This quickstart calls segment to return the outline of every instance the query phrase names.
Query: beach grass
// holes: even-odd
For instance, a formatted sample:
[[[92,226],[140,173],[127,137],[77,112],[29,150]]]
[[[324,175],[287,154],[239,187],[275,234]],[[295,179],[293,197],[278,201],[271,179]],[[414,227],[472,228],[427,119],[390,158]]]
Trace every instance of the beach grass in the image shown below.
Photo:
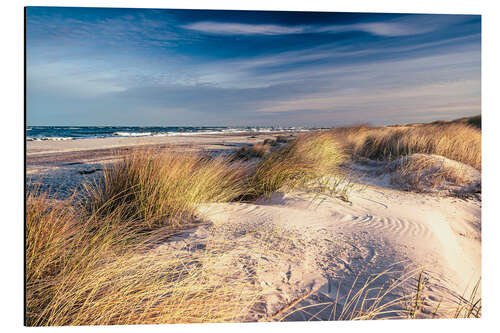
[[[388,165],[388,171],[391,171],[391,183],[398,185],[402,189],[417,192],[430,192],[451,186],[455,186],[457,194],[468,192],[480,191],[480,182],[477,178],[479,173],[473,168],[467,165],[435,155],[423,154],[418,153],[401,157]]]
[[[428,294],[433,274],[423,267],[408,265],[400,271],[393,268],[398,265],[393,264],[386,269],[379,273],[375,273],[363,280],[358,276],[352,281],[347,293],[343,295],[339,295],[340,283],[338,283],[336,297],[326,302],[316,302],[306,305],[301,305],[302,301],[310,296],[313,292],[310,292],[284,308],[272,317],[280,321],[287,321],[295,315],[301,313],[312,319],[325,318],[329,320],[355,321],[362,320],[372,320],[438,318],[480,318],[482,314],[482,299],[479,292],[480,278],[475,284],[469,294],[457,295],[444,287],[439,301],[429,302]]]
[[[262,158],[266,155],[270,153],[272,144],[266,143],[258,143],[260,144],[255,144],[251,146],[244,145],[239,149],[234,152],[233,158],[236,160],[240,159],[248,161],[254,158]]]
[[[213,157],[197,153],[176,153],[168,151],[157,153],[146,151],[136,151],[121,161],[107,167],[103,171],[103,177],[97,182],[85,185],[86,192],[84,206],[90,215],[106,216],[115,211],[119,211],[121,219],[128,220],[133,220],[147,228],[162,226],[171,226],[176,227],[190,221],[195,217],[197,205],[210,202],[225,202],[230,201],[244,194],[246,190],[246,181],[248,169],[243,163],[232,161],[227,157],[221,156]]]
[[[48,205],[44,194],[27,196],[27,242],[26,325],[34,326],[136,324],[238,321],[257,300],[258,293],[242,279],[230,279],[235,267],[220,265],[217,253],[224,253],[227,243],[208,240],[205,251],[163,251],[154,249],[161,245],[161,234],[138,233],[136,228],[122,220],[118,214],[97,220],[92,217],[76,216],[68,212],[69,201]]]
[[[420,153],[440,155],[469,165],[477,169],[481,169],[481,130],[474,126],[467,123],[447,122],[443,123],[419,124],[403,126],[373,127],[364,125],[333,129],[332,133],[350,154],[353,159],[364,158],[379,160],[392,160],[404,156],[416,153]]]
[[[262,195],[267,196],[278,190],[283,188],[292,189],[304,185],[313,180],[319,177],[338,174],[340,172],[339,167],[346,159],[346,157],[336,140],[330,133],[322,132],[300,135],[290,143],[270,153],[258,163],[250,179],[250,194],[257,197]]]

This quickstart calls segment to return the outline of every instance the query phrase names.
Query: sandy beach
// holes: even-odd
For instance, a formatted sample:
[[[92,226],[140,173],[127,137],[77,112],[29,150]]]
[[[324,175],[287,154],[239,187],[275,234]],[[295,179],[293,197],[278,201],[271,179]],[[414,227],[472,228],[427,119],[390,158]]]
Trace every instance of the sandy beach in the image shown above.
[[[413,291],[419,275],[425,279],[425,295],[421,300],[424,308],[417,317],[428,318],[434,317],[433,310],[439,307],[444,317],[451,315],[462,297],[470,293],[481,276],[481,201],[477,197],[465,199],[436,193],[417,193],[402,190],[392,181],[390,168],[378,163],[354,162],[343,166],[346,175],[339,181],[349,188],[347,200],[334,195],[319,195],[306,191],[276,192],[270,197],[251,202],[210,203],[199,207],[198,224],[172,236],[154,249],[155,255],[185,255],[186,251],[205,251],[209,242],[230,240],[235,245],[225,249],[218,259],[221,267],[234,267],[234,274],[247,282],[249,287],[257,286],[262,289],[262,301],[238,317],[243,321],[347,319],[344,312],[352,298],[352,290],[364,289],[369,283],[369,289],[386,288],[389,281],[402,280],[386,295],[390,301]],[[134,149],[153,149],[158,152],[169,150],[184,152],[190,151],[229,152],[245,145],[258,144],[264,140],[276,137],[278,133],[247,135],[204,135],[185,137],[137,138],[115,138],[44,142],[28,142],[27,161],[28,183],[41,183],[43,188],[49,188],[66,197],[82,182],[100,176],[104,167],[125,157]],[[471,168],[472,177],[480,183],[480,173]],[[269,242],[280,248],[279,252],[268,250]],[[263,235],[271,238],[263,244]],[[371,282],[381,272],[380,277]]]
[[[26,158],[26,167],[27,177],[30,183],[41,183],[44,189],[50,187],[55,191],[67,194],[71,193],[74,188],[83,181],[95,176],[94,172],[100,172],[104,164],[114,162],[130,153],[131,149],[155,150],[157,152],[165,151],[188,152],[209,152],[230,151],[245,145],[251,145],[281,135],[288,137],[295,137],[297,133],[289,132],[277,133],[204,134],[183,136],[102,138],[90,139],[82,139],[59,141],[27,141]]]

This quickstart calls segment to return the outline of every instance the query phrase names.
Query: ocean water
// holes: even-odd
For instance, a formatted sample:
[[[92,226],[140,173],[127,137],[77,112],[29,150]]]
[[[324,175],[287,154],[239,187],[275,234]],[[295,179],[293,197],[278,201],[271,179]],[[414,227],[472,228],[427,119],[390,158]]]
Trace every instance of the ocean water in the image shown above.
[[[306,131],[319,128],[291,127],[143,127],[89,126],[27,126],[26,141],[53,140],[66,140],[95,138],[118,137],[160,136],[177,136],[182,135],[228,133],[248,133],[285,131]]]

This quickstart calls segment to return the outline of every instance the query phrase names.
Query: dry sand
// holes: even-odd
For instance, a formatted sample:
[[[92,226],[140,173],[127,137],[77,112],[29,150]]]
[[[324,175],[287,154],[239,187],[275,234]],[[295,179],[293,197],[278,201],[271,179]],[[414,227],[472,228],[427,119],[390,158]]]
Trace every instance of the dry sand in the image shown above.
[[[401,191],[391,185],[387,174],[374,173],[365,165],[351,165],[352,170],[357,170],[357,176],[351,176],[354,186],[349,195],[349,202],[327,196],[317,197],[304,192],[276,193],[270,199],[252,203],[225,203],[204,205],[200,210],[200,216],[206,223],[173,237],[155,251],[172,251],[188,244],[202,244],[210,237],[223,237],[236,244],[220,256],[220,261],[240,267],[250,285],[263,289],[265,296],[256,308],[243,316],[247,320],[311,320],[345,319],[342,309],[351,288],[359,289],[366,280],[390,268],[394,273],[378,280],[373,285],[379,287],[400,276],[400,272],[424,269],[426,286],[423,317],[430,317],[439,303],[443,314],[454,306],[450,300],[441,301],[445,295],[461,296],[468,293],[481,276],[481,201],[477,199],[464,200],[454,197]],[[28,162],[32,167],[31,176],[41,178],[60,173],[48,182],[64,182],[76,177],[78,183],[85,175],[77,174],[78,170],[98,168],[100,164],[87,155],[93,163],[85,164],[85,158],[71,162],[76,155],[62,157],[61,152],[73,151],[85,143],[87,151],[98,148],[92,140],[79,140],[83,142],[52,142],[44,148],[44,142],[28,144]],[[56,169],[41,171],[34,166],[42,162],[32,159],[35,155],[60,157],[63,161]],[[389,300],[408,292],[416,282],[412,278],[388,295]],[[265,136],[254,138],[233,136],[223,141],[236,145],[253,141],[261,142]],[[204,137],[190,143],[221,147],[220,138]],[[107,148],[119,144],[127,138],[102,141]],[[134,138],[134,145],[145,144],[144,138]]]
[[[284,230],[283,242],[292,237],[297,245],[285,249],[280,256],[273,258],[264,258],[251,246],[252,242],[242,240],[242,244],[248,244],[242,264],[253,266],[255,283],[269,288],[269,296],[265,304],[263,318],[272,317],[281,309],[305,296],[308,296],[289,310],[289,314],[298,308],[319,303],[325,304],[290,314],[287,320],[332,319],[342,318],[340,312],[334,315],[331,307],[337,298],[341,304],[354,284],[356,291],[372,276],[388,269],[395,271],[417,269],[415,276],[422,269],[426,271],[427,286],[424,303],[426,310],[421,316],[429,316],[443,297],[466,295],[481,276],[481,226],[480,217],[481,203],[475,199],[467,201],[455,198],[418,194],[369,185],[363,186],[358,185],[349,196],[350,202],[332,198],[313,199],[305,193],[275,194],[271,200],[254,204],[244,203],[210,204],[203,208],[204,219],[213,222],[215,227],[236,228],[240,225],[267,230]],[[444,314],[447,309],[454,309],[454,304],[444,301],[440,307]],[[371,287],[381,286],[388,279],[382,278]],[[405,284],[407,293],[414,280]],[[406,290],[400,289],[393,293],[395,297]],[[397,272],[389,277],[399,277]]]

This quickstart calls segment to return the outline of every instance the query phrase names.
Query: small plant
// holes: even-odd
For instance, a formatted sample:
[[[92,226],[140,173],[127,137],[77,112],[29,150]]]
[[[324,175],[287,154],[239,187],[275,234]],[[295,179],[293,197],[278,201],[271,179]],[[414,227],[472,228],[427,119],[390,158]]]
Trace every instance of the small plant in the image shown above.
[[[345,175],[335,175],[328,177],[321,177],[316,179],[309,184],[308,188],[304,189],[307,191],[309,190],[318,195],[323,195],[334,198],[338,198],[346,202],[349,202],[349,193],[353,190],[355,185],[350,178]]]
[[[449,188],[453,188],[455,192],[474,192],[480,184],[480,173],[475,169],[467,165],[453,161],[437,155],[419,154],[411,154],[413,155],[404,156],[388,164],[388,171],[392,172],[391,183],[398,185],[405,190],[420,192],[430,192]]]
[[[426,286],[426,278],[422,270],[418,275],[415,290],[416,288],[415,295],[408,300],[405,305],[406,311],[408,318],[413,319],[417,318],[417,315],[422,311],[423,307],[422,302],[424,290]],[[434,315],[434,317],[437,312],[437,308]]]
[[[454,314],[454,318],[480,318],[482,313],[482,298],[480,297],[480,293],[481,279],[479,279],[474,286],[470,294],[467,298],[466,296],[460,298]]]

